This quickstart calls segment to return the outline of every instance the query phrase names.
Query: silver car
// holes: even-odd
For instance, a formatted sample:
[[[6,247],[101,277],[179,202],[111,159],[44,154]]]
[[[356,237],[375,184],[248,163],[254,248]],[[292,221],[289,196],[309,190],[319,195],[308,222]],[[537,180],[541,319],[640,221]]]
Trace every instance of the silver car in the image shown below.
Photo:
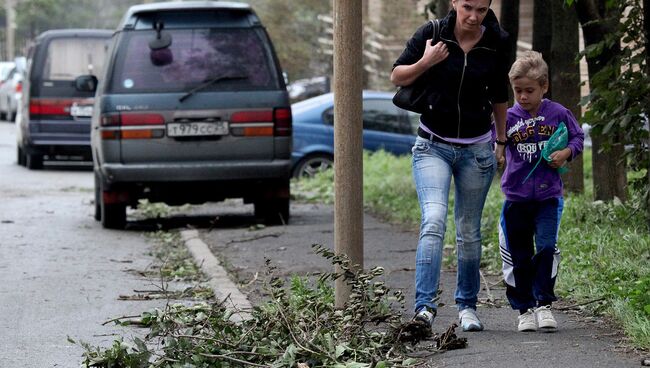
[[[245,203],[253,203],[256,215],[268,223],[286,223],[289,219],[289,189],[292,121],[288,94],[272,44],[258,17],[248,5],[238,3],[199,1],[158,3],[133,6],[128,10],[114,36],[104,76],[97,89],[92,122],[91,144],[94,162],[96,217],[106,228],[123,228],[126,224],[126,206],[137,206],[139,198],[169,204],[200,203],[242,197]],[[90,76],[77,78],[77,86],[93,87],[96,81]]]

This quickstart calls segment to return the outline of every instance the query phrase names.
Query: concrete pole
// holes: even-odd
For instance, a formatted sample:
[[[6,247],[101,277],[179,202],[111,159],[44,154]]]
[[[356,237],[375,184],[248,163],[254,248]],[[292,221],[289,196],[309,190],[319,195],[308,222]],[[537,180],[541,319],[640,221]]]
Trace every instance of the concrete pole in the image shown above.
[[[335,0],[334,5],[334,124],[335,172],[335,209],[334,216],[335,254],[347,254],[353,265],[363,269],[363,231],[362,118],[362,0]],[[335,286],[335,306],[342,309],[350,294],[350,289],[342,279],[337,279]]]
[[[6,12],[6,60],[13,61],[15,56],[14,52],[15,46],[15,28],[16,24],[15,17],[15,0],[5,0]]]

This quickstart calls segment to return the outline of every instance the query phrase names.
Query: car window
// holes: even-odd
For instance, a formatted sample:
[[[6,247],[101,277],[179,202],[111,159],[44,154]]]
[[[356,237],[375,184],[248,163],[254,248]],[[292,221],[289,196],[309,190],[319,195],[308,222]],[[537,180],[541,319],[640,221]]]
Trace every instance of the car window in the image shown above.
[[[53,39],[49,44],[45,63],[43,71],[43,79],[55,81],[73,81],[77,76],[88,74],[101,75],[106,57],[107,52],[106,45],[106,39],[100,38],[61,38]]]
[[[379,99],[367,99],[363,101],[363,129],[373,130],[393,133],[406,134],[415,134],[419,123],[419,115],[413,114],[408,114],[408,121],[405,120],[407,116],[406,111],[399,108],[394,105],[391,100]],[[334,125],[334,108],[330,107],[323,112],[323,121],[328,125]]]
[[[419,126],[420,122],[420,114],[414,113],[416,112],[407,111],[405,110],[407,114],[410,127],[411,131],[409,132],[412,134],[417,134],[417,130]]]
[[[176,92],[185,91],[213,79],[224,77],[229,77],[203,89],[209,91],[221,90],[274,89],[279,87],[276,76],[271,68],[274,64],[259,33],[253,29],[171,29],[166,31],[172,36],[172,43],[168,48],[152,51],[149,47],[149,42],[157,36],[154,30],[133,31],[125,33],[118,53],[109,88],[113,93],[126,93],[159,91]]]
[[[368,99],[363,101],[363,128],[365,129],[400,134],[409,133],[407,128],[404,124],[404,116],[397,107],[393,104],[391,100],[385,99]]]

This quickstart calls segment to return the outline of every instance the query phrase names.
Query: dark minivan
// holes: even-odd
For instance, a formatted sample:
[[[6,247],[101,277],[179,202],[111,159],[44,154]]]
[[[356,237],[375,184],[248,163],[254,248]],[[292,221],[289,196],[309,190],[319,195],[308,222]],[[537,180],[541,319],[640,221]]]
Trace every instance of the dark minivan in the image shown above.
[[[289,189],[292,121],[289,99],[282,73],[270,39],[259,19],[249,5],[230,2],[189,1],[136,5],[128,10],[115,33],[108,64],[98,87],[92,121],[92,143],[95,179],[96,218],[106,228],[121,228],[126,226],[126,206],[136,207],[140,199],[176,205],[239,198],[254,205],[255,215],[270,223],[286,223],[289,218]],[[78,85],[93,85],[94,79],[81,77]]]
[[[90,139],[90,121],[94,100],[94,92],[75,85],[76,78],[82,75],[98,75],[102,73],[108,51],[107,46],[113,32],[106,30],[83,29],[48,30],[37,37],[28,54],[27,66],[22,98],[20,119],[17,123],[17,163],[32,169],[41,169],[45,157],[51,160],[64,159],[91,160]]]

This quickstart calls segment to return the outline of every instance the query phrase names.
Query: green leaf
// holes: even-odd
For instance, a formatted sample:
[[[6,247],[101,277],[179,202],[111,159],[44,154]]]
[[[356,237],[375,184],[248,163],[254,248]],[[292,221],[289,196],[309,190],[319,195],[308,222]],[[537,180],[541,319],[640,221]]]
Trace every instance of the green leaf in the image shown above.
[[[418,361],[417,359],[413,358],[408,358],[404,360],[403,359],[402,365],[406,366],[415,365]]]
[[[346,352],[347,348],[345,345],[341,344],[342,345],[337,345],[335,351],[335,357],[338,358],[339,358]]]

